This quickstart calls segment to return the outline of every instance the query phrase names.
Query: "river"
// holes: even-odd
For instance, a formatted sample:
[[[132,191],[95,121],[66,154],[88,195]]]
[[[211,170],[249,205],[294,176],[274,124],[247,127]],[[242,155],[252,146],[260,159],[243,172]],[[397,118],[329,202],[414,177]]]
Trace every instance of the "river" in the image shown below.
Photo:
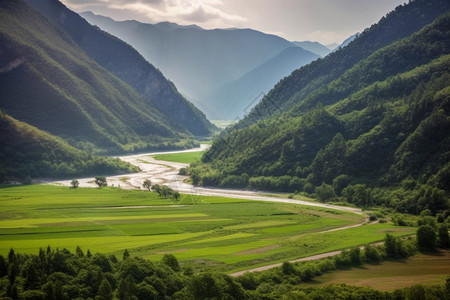
[[[153,184],[164,184],[177,191],[184,194],[189,194],[193,196],[218,196],[251,200],[277,202],[288,203],[312,206],[321,207],[362,214],[361,209],[349,207],[331,205],[322,203],[298,200],[268,195],[262,192],[243,190],[239,190],[216,188],[207,188],[194,186],[185,182],[188,177],[184,176],[178,174],[180,168],[187,167],[188,164],[183,163],[163,161],[154,159],[153,155],[160,154],[188,152],[203,151],[207,149],[209,145],[203,144],[198,148],[186,150],[166,152],[154,152],[134,155],[120,156],[120,159],[130,163],[139,167],[141,171],[137,173],[119,175],[107,177],[108,186],[119,187],[123,189],[142,189],[142,184],[146,179],[150,179]],[[80,187],[97,187],[92,177],[78,179]],[[51,183],[70,187],[70,180],[53,182]]]

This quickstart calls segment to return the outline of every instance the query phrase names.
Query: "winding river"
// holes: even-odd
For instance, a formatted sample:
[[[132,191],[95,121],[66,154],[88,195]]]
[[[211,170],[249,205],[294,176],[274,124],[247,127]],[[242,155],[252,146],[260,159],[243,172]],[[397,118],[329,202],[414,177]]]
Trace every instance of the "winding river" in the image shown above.
[[[141,189],[144,179],[150,179],[153,184],[163,184],[181,193],[196,196],[218,196],[251,200],[278,202],[297,204],[328,208],[362,214],[361,209],[349,207],[331,205],[322,203],[298,200],[272,196],[256,191],[238,190],[218,188],[207,188],[194,186],[185,182],[186,177],[178,174],[180,168],[187,167],[188,164],[183,163],[163,161],[154,159],[153,155],[160,154],[205,151],[209,146],[203,143],[199,148],[195,148],[187,150],[164,152],[156,152],[134,155],[120,156],[119,158],[139,167],[141,171],[137,173],[119,175],[106,177],[109,186],[119,187],[123,189]],[[79,179],[80,187],[97,187],[94,182],[92,177]],[[59,181],[55,184],[70,186],[70,180],[65,181]]]

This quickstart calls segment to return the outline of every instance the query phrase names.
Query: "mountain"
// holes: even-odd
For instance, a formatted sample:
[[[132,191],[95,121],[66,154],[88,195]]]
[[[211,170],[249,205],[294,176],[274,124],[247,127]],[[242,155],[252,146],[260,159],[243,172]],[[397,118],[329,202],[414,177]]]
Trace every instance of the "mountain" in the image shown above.
[[[117,22],[110,18],[99,16],[89,12],[80,13],[91,24],[96,25],[130,44],[164,73],[169,78],[173,81],[183,94],[205,112],[209,110],[219,111],[211,105],[211,95],[220,89],[225,85],[237,80],[249,72],[272,59],[286,49],[295,46],[290,42],[277,36],[267,34],[249,29],[223,29],[207,30],[194,26],[180,26],[175,24],[165,25],[158,24],[154,25],[130,21]]]
[[[80,149],[88,150],[92,153],[112,153],[192,146],[194,144],[188,131],[180,131],[173,128],[165,115],[138,94],[134,89],[90,58],[63,29],[54,25],[45,17],[22,1],[0,1],[0,88],[2,92],[0,98],[0,107],[7,115],[61,138]]]
[[[202,163],[192,166],[190,172],[193,182],[197,184],[297,192],[313,194],[322,201],[346,201],[361,206],[389,206],[401,212],[419,213],[424,209],[430,209],[434,214],[450,207],[450,188],[447,181],[450,176],[450,59],[450,2],[415,0],[399,7],[364,32],[346,47],[340,49],[295,71],[276,85],[248,116],[217,138],[202,159]]]
[[[330,51],[332,51],[339,47],[339,44],[335,43],[333,43],[325,45]]]
[[[167,123],[181,132],[187,129],[192,135],[200,136],[210,135],[214,127],[206,118],[204,114],[178,92],[175,86],[165,78],[161,72],[148,62],[134,49],[129,45],[94,26],[90,25],[86,20],[70,10],[57,0],[26,0],[40,12],[46,16],[54,23],[66,30],[74,41],[96,62],[127,83],[146,99],[150,106],[155,107],[162,112]],[[162,30],[172,30],[179,25],[168,23],[161,23],[156,26]]]
[[[322,57],[323,57],[327,55],[332,51],[329,48],[323,45],[318,42],[306,41],[294,41],[293,44],[306,50],[316,54]]]
[[[125,173],[131,171],[137,172],[137,168],[119,159],[98,157],[77,149],[69,145],[62,139],[49,134],[25,123],[14,119],[0,111],[0,130],[2,133],[0,136],[0,182],[16,180],[22,181],[37,177],[68,178],[78,176],[92,176],[103,174]]]
[[[331,49],[331,51],[335,51],[338,50],[338,49],[346,46],[351,42],[357,37],[361,34],[359,32],[352,35],[344,40],[341,44],[335,46],[335,47]],[[333,45],[335,45],[334,43]]]
[[[237,118],[241,118],[253,108],[257,103],[262,95],[266,93],[281,79],[302,66],[320,57],[311,52],[305,50],[299,47],[291,47],[285,49],[278,55],[261,65],[247,73],[240,78],[230,83],[225,85],[218,90],[211,94],[208,98],[211,99],[209,105],[214,108],[209,110],[209,114],[213,119],[220,120],[234,120]]]

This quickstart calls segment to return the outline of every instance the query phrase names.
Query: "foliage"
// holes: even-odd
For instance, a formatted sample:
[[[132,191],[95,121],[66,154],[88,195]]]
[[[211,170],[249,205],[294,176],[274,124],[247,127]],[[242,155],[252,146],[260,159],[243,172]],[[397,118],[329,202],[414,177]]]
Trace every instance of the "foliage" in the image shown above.
[[[429,225],[423,225],[418,228],[417,233],[417,241],[419,249],[423,251],[432,251],[436,249],[437,245],[437,237],[434,228]]]
[[[122,299],[266,299],[328,299],[394,299],[409,297],[408,299],[446,299],[450,294],[445,285],[435,286],[413,285],[412,287],[390,292],[382,292],[370,288],[344,285],[329,285],[322,287],[306,287],[302,284],[323,273],[332,271],[339,267],[346,268],[352,266],[349,252],[344,252],[338,256],[313,262],[299,263],[284,263],[282,267],[258,273],[248,273],[236,278],[217,272],[198,272],[188,275],[167,265],[168,260],[173,264],[175,257],[165,255],[162,261],[152,261],[132,256],[119,262],[114,256],[107,257],[99,252],[91,256],[78,256],[65,249],[59,250],[48,247],[39,251],[38,255],[28,255],[16,253],[11,249],[7,257],[0,256],[0,261],[4,262],[1,275],[0,297],[9,297],[13,299],[63,299],[88,298],[100,300],[117,298]],[[110,266],[107,270],[103,269],[96,258],[100,259]],[[344,266],[337,262],[350,262]],[[355,254],[359,251],[352,250]]]
[[[0,109],[0,128],[2,133],[0,136],[0,182],[20,180],[18,181],[29,181],[30,178],[42,177],[65,178],[69,178],[75,176],[88,176],[96,173],[111,174],[135,172],[139,169],[119,159],[95,156],[71,146],[61,139],[51,135],[27,124],[19,121],[4,113]]]
[[[99,188],[106,187],[107,185],[107,180],[105,176],[96,176],[95,179],[95,183]]]
[[[381,206],[391,207],[402,213],[418,213],[428,208],[433,215],[450,208],[448,179],[450,172],[450,125],[449,121],[450,77],[450,47],[447,41],[449,37],[450,13],[437,16],[438,11],[429,9],[440,7],[444,11],[449,10],[449,4],[439,0],[427,1],[416,0],[399,7],[344,48],[295,72],[276,86],[261,102],[249,116],[217,137],[202,158],[202,163],[191,164],[190,173],[193,184],[228,187],[249,187],[253,189],[315,194],[321,201],[343,200],[362,207]],[[415,15],[420,15],[421,21],[432,23],[416,23]]]
[[[79,184],[79,181],[76,179],[72,179],[70,184],[72,188],[78,188]]]
[[[147,189],[149,191],[151,190],[151,186],[152,184],[150,179],[146,179],[145,181],[144,179],[143,186],[143,187]]]

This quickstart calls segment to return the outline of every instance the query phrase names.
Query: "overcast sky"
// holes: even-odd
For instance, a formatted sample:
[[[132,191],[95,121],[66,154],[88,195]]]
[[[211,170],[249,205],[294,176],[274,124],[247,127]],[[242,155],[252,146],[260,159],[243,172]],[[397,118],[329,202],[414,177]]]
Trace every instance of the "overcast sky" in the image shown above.
[[[366,28],[379,21],[379,19],[397,6],[406,2],[408,0],[60,0],[70,8],[78,12],[89,11],[99,14],[109,16],[116,20],[128,20],[133,19],[147,23],[156,23],[164,21],[174,22],[183,25],[195,24],[207,29],[236,27],[241,28],[250,28],[269,33],[276,34],[290,41],[301,41],[305,40],[318,41],[324,44],[340,43],[349,36]]]

